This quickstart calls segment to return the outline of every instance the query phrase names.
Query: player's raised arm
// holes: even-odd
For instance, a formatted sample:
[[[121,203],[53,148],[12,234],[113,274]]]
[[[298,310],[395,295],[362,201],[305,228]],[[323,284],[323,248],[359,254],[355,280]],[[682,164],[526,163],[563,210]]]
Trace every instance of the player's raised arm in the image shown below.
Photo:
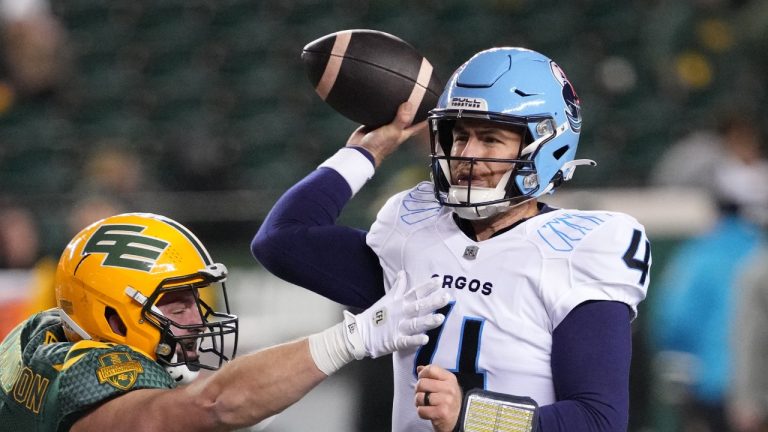
[[[262,265],[275,275],[287,281],[311,290],[341,304],[366,308],[384,294],[383,276],[378,257],[366,243],[366,231],[335,224],[348,200],[374,175],[374,166],[425,125],[411,125],[414,114],[412,105],[405,101],[401,106],[395,119],[389,124],[374,130],[360,128],[352,134],[347,145],[286,192],[276,203],[259,229],[251,244],[252,252]]]
[[[341,114],[362,126],[352,133],[345,148],[341,149],[284,194],[272,209],[252,241],[251,247],[254,256],[269,271],[282,279],[311,290],[332,300],[348,306],[367,307],[384,294],[385,279],[377,255],[366,245],[366,231],[335,225],[342,209],[373,175],[376,167],[405,141],[423,128],[429,112],[435,105],[442,86],[430,63],[409,44],[397,37],[383,32],[363,29],[335,32],[311,42],[304,47],[301,56],[311,83],[318,95]]]

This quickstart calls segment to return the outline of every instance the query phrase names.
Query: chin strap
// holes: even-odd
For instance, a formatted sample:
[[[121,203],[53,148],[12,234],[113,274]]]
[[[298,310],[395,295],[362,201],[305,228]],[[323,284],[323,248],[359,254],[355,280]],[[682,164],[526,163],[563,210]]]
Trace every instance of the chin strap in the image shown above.
[[[59,308],[58,311],[60,318],[69,329],[75,334],[83,340],[90,340],[93,338],[81,327],[63,310]]]
[[[170,375],[178,384],[183,385],[188,384],[195,380],[199,374],[199,370],[192,370],[185,364],[174,366],[164,366],[166,370]],[[132,287],[128,286],[125,290],[125,294],[144,307],[148,298]],[[206,271],[210,274],[217,277],[225,276],[227,271],[222,264],[220,268],[215,265],[208,267]],[[156,355],[163,349],[170,351],[170,347],[166,344],[158,344]],[[164,314],[154,305],[151,306],[152,311],[164,317]],[[178,362],[178,354],[176,352],[168,363],[174,363]]]
[[[189,384],[197,378],[199,374],[199,370],[192,370],[185,364],[181,365],[175,366],[165,366],[166,370],[172,378],[177,384],[184,385]],[[174,354],[170,362],[174,363],[178,361],[178,354]]]

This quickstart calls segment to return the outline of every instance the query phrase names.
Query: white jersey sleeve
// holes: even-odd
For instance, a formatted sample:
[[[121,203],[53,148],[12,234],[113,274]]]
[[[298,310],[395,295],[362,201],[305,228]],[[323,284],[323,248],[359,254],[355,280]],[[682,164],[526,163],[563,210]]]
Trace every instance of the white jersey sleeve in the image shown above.
[[[570,311],[583,302],[593,300],[605,300],[623,302],[633,310],[633,316],[637,316],[637,306],[645,297],[648,289],[651,260],[650,245],[643,226],[635,219],[623,213],[578,211],[571,213],[566,210],[557,214],[537,229],[538,236],[533,236],[540,246],[547,271],[542,277],[541,296],[549,313],[554,328],[565,318]]]

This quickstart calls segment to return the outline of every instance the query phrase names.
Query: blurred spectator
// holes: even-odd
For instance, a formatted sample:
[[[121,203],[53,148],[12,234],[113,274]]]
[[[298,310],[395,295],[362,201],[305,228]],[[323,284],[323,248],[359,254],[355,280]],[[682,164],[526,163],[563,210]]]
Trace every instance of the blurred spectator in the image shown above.
[[[67,220],[67,229],[69,233],[76,233],[93,223],[107,217],[126,212],[127,210],[122,202],[99,195],[90,195],[82,198],[72,205]]]
[[[41,233],[37,220],[32,211],[20,205],[12,204],[0,209],[0,339],[24,317],[39,311],[55,307],[54,278],[58,258],[44,255],[40,247]],[[79,231],[84,227],[100,219],[126,211],[121,202],[99,195],[86,195],[71,206],[65,219],[66,230],[70,235]]]
[[[33,212],[21,205],[10,204],[0,210],[0,337],[2,337],[15,326],[19,319],[39,310],[47,309],[54,306],[53,283],[53,276],[56,262],[42,255],[40,245],[40,233],[37,221]]]
[[[711,191],[714,185],[712,173],[720,160],[724,158],[725,151],[722,144],[722,137],[714,130],[708,130],[695,130],[683,137],[667,150],[651,172],[650,179],[651,184],[661,186],[690,187],[703,188]]]
[[[130,148],[129,144],[119,139],[108,139],[97,143],[94,150],[87,155],[83,169],[84,176],[79,185],[80,189],[93,193],[99,193],[114,194],[125,197],[140,190],[145,185],[146,177],[144,167],[140,158]]]
[[[12,205],[5,208],[0,208],[0,268],[10,269],[27,269],[32,267],[39,257],[40,241],[37,223],[34,216],[30,210],[24,207],[16,205]]]
[[[657,301],[651,332],[662,358],[667,360],[666,370],[687,370],[688,376],[669,374],[688,387],[678,402],[683,410],[680,430],[715,431],[727,430],[724,404],[732,372],[730,361],[729,335],[734,316],[733,309],[738,294],[735,282],[743,270],[744,263],[755,251],[762,236],[756,216],[762,216],[768,200],[768,164],[760,155],[760,142],[758,125],[745,118],[734,117],[725,122],[722,131],[722,152],[715,165],[699,173],[703,178],[711,176],[712,196],[719,210],[719,219],[709,231],[682,244],[670,262],[656,287]],[[680,368],[678,362],[683,362],[693,367]],[[701,186],[708,186],[702,179]]]
[[[126,211],[143,211],[138,207],[138,194],[150,188],[154,188],[152,177],[145,168],[145,161],[134,151],[129,142],[114,138],[109,138],[96,143],[93,150],[86,154],[83,164],[81,177],[74,191],[78,199],[72,206],[68,219],[70,236],[96,220]]]
[[[760,249],[749,262],[739,285],[739,293],[732,336],[733,362],[732,394],[729,403],[728,411],[733,429],[739,432],[754,432],[768,430],[768,373],[765,369],[764,363],[768,353],[768,302],[768,244],[763,242]],[[767,226],[768,218],[768,176],[756,169],[742,174],[744,178],[740,181],[749,181],[752,190],[750,205],[747,210],[748,217],[758,221],[763,227]],[[733,131],[733,136],[748,141],[754,138],[754,131],[746,128]],[[750,159],[760,150],[748,146],[741,154],[742,158]]]
[[[5,72],[14,92],[23,96],[34,96],[54,89],[65,76],[69,62],[66,47],[66,32],[56,17],[52,14],[47,0],[0,0],[0,28],[2,32],[3,57]]]
[[[734,369],[733,385],[728,405],[729,419],[734,432],[758,432],[768,430],[768,372],[765,367],[765,362],[768,357],[768,264],[768,245],[763,244],[761,250],[749,264],[741,281],[739,297],[733,335]]]

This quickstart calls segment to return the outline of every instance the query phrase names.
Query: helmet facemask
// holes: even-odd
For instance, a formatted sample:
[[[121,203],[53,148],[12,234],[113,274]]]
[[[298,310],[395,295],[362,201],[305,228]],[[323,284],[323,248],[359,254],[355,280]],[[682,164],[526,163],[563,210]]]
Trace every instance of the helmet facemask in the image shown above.
[[[142,304],[142,318],[159,329],[160,338],[156,351],[157,361],[167,369],[174,379],[183,383],[194,379],[200,369],[216,370],[235,357],[238,339],[238,318],[230,313],[225,285],[226,269],[222,264],[213,264],[195,274],[164,279],[148,298],[141,299],[142,295],[128,288],[125,292],[137,301]],[[225,309],[224,313],[213,309],[201,296],[201,290],[209,290],[220,285]],[[190,308],[179,323],[175,318],[173,311],[168,309],[168,304],[177,305],[171,309]]]
[[[534,158],[538,147],[552,136],[546,136],[532,144],[528,126],[531,122],[537,124],[547,120],[546,118],[526,118],[482,112],[469,112],[458,110],[435,110],[430,118],[431,166],[436,198],[443,205],[452,208],[460,217],[471,220],[484,219],[506,211],[535,197],[540,188]],[[473,118],[483,120],[500,127],[511,127],[523,136],[516,156],[510,159],[452,156],[453,140],[453,129],[457,121],[462,118]],[[504,171],[503,175],[494,187],[471,186],[471,182],[465,186],[458,184],[458,179],[454,178],[458,164],[468,165],[468,174],[471,179],[479,163],[509,166],[496,171]],[[462,171],[467,171],[466,165]]]

